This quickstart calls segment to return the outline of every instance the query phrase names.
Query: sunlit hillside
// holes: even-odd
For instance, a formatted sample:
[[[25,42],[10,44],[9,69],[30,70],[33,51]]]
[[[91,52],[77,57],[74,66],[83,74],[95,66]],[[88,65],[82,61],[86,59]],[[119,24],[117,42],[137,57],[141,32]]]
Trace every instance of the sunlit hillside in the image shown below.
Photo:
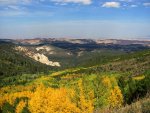
[[[119,52],[117,55],[113,56],[110,54],[102,53],[107,56],[104,60],[94,59],[90,62],[84,62],[87,57],[84,54],[85,59],[79,60],[81,64],[74,67],[73,68],[70,64],[70,68],[56,70],[56,69],[42,64],[34,61],[26,56],[23,57],[27,57],[26,63],[28,66],[28,61],[36,63],[34,65],[33,63],[29,64],[35,68],[36,65],[41,66],[50,67],[49,68],[43,68],[47,70],[45,74],[41,67],[39,68],[41,72],[26,73],[25,71],[21,71],[15,75],[1,75],[0,84],[0,109],[2,113],[132,113],[146,113],[150,112],[150,103],[149,99],[150,91],[150,53],[149,49],[144,50],[131,52],[127,54],[126,52],[122,53]],[[4,68],[4,64],[6,65],[8,61],[11,62],[11,58],[0,61],[3,62],[1,69]],[[91,54],[90,53],[90,58],[95,58],[101,57],[101,54]],[[14,62],[12,63],[17,66],[25,66]],[[12,68],[14,72],[20,71],[16,68]],[[19,53],[19,57],[22,57],[23,53]],[[18,53],[14,53],[11,55],[18,55]],[[0,59],[4,58],[2,55]],[[18,62],[22,61],[20,58]],[[108,58],[111,56],[112,59]],[[18,58],[18,56],[15,57]]]

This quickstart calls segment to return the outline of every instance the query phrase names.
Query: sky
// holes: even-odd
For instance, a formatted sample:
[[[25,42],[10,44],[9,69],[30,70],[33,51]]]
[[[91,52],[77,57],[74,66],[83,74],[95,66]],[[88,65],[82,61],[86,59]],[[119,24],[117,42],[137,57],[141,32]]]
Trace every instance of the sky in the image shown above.
[[[31,38],[95,38],[101,39],[105,38],[134,39],[150,39],[150,0],[0,0],[0,38],[3,39],[10,38],[14,39]]]

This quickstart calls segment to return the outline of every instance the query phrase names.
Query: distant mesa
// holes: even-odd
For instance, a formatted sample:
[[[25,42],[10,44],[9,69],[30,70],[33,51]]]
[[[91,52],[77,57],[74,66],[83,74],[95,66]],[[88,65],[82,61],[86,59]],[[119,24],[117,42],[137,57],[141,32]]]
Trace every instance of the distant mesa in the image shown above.
[[[129,40],[113,39],[78,39],[62,38],[40,38],[36,39],[27,39],[13,40],[13,42],[23,44],[35,45],[44,44],[50,44],[59,42],[63,42],[75,44],[95,44],[93,43],[98,44],[112,44],[125,45],[138,44],[146,46],[150,46],[150,40]]]

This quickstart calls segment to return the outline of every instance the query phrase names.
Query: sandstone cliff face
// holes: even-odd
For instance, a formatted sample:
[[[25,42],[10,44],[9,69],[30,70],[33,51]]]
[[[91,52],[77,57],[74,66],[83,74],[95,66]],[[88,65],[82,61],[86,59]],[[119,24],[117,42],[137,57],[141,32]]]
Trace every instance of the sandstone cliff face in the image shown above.
[[[60,66],[59,62],[55,62],[49,61],[48,57],[47,57],[43,54],[41,54],[37,53],[33,55],[32,58],[35,59],[35,60],[47,65],[53,66],[57,66],[60,67]]]
[[[48,57],[43,54],[33,52],[33,51],[28,50],[28,48],[20,46],[16,46],[18,47],[15,47],[15,50],[22,52],[27,56],[37,61],[47,65],[60,67],[61,66],[59,62],[57,62],[49,61]],[[50,51],[50,48],[46,47],[39,47],[35,49],[38,51],[42,49],[46,49],[46,51]]]

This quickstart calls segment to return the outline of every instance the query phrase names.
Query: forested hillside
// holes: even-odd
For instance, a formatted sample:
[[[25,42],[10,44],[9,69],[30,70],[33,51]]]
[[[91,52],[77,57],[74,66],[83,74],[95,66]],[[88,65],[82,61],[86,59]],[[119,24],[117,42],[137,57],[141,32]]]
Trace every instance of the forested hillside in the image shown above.
[[[1,42],[0,45],[0,76],[10,76],[26,74],[33,74],[42,72],[43,73],[48,73],[51,68],[51,67],[45,65],[35,61],[32,59],[14,50],[15,45],[10,43],[5,42]]]
[[[150,113],[150,50],[147,48],[142,50],[134,51],[124,51],[112,49],[103,49],[91,51],[84,51],[80,57],[76,53],[68,60],[65,55],[62,58],[65,62],[70,61],[70,63],[74,63],[74,65],[71,64],[60,68],[56,68],[43,64],[32,59],[21,52],[15,50],[14,48],[16,45],[9,43],[0,43],[0,63],[1,67],[0,72],[1,72],[0,87],[0,112],[5,113],[72,113]],[[65,50],[57,48],[57,49],[61,50],[63,55]],[[34,46],[31,46],[34,50],[35,52]],[[60,55],[57,60],[61,58]]]

